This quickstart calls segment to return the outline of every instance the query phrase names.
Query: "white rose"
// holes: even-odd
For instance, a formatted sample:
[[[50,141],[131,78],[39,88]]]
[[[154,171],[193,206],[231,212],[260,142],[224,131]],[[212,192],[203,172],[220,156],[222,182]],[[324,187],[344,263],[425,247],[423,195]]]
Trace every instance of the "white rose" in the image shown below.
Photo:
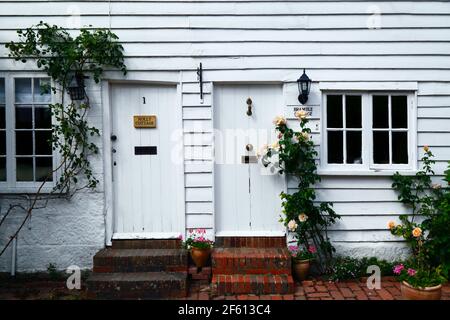
[[[300,222],[305,222],[308,218],[308,216],[306,214],[302,213],[300,214],[299,214],[298,218]]]
[[[294,221],[296,220],[290,220],[288,224],[288,227],[289,231],[294,231],[296,230],[298,226],[296,222]]]
[[[305,110],[300,110],[295,112],[295,116],[300,119],[301,119],[301,120],[306,118],[308,114]]]

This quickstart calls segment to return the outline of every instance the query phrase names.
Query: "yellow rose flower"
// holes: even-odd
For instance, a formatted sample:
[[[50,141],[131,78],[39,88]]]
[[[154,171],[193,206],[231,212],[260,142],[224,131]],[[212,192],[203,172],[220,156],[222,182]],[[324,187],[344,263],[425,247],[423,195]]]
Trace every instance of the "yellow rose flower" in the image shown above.
[[[276,116],[273,121],[274,124],[278,126],[286,124],[286,118],[282,116]]]
[[[417,227],[413,229],[412,234],[413,236],[417,238],[421,236],[422,235],[422,231],[421,228]]]
[[[396,225],[395,221],[391,220],[389,221],[388,222],[388,227],[389,229],[393,229]]]
[[[305,110],[300,110],[295,112],[295,116],[300,119],[301,119],[301,120],[306,118],[308,114]]]
[[[429,151],[429,146],[427,145],[426,144],[423,148],[424,151],[427,152]]]

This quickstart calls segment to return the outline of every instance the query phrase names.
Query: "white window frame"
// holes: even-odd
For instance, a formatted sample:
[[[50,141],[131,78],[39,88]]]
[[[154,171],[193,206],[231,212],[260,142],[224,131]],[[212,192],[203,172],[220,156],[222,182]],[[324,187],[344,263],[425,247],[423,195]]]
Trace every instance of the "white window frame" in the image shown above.
[[[15,130],[15,78],[50,78],[47,74],[39,72],[34,73],[20,72],[9,72],[5,73],[0,73],[0,78],[5,78],[5,113],[6,135],[6,168],[7,170],[6,181],[0,181],[0,194],[33,193],[37,192],[39,187],[42,185],[42,182],[26,181],[16,181],[16,159]],[[54,172],[53,177],[53,181],[47,181],[41,191],[43,193],[47,193],[51,192],[57,181],[60,172]],[[53,170],[55,170],[60,158],[58,152],[52,151],[53,165]],[[52,104],[58,101],[59,94],[52,94],[50,103]],[[55,119],[52,115],[52,123],[56,122]]]
[[[386,87],[381,90],[346,90],[344,89],[322,90],[321,123],[322,132],[320,151],[320,169],[318,170],[320,174],[386,174],[390,175],[397,171],[405,172],[406,174],[415,172],[417,169],[417,132],[416,128],[417,124],[416,104],[417,98],[417,94],[415,90],[390,90]],[[372,100],[372,95],[387,95],[391,96],[400,95],[406,95],[408,106],[408,164],[377,164],[373,163],[373,142],[372,111],[373,109]],[[326,110],[327,102],[327,95],[362,95],[362,108],[361,112],[362,120],[362,164],[328,164],[327,123],[327,114]],[[391,100],[389,97],[389,136],[392,131],[397,131],[397,129],[391,129]],[[346,146],[344,133],[343,150],[345,160]],[[345,117],[345,104],[343,107],[343,117]],[[390,152],[390,160],[392,157],[392,152]]]

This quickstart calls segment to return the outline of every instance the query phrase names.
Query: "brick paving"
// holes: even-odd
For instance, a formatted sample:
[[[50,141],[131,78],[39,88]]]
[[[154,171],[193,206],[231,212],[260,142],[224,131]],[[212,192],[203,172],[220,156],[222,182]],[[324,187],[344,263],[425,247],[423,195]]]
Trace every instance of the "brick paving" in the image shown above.
[[[222,295],[214,296],[211,292],[210,285],[205,282],[191,284],[187,300],[401,300],[400,283],[392,277],[383,277],[380,289],[368,289],[366,283],[366,279],[337,282],[331,282],[320,280],[310,280],[295,283],[295,289],[294,294],[281,295],[277,294],[256,295],[250,294],[228,295]],[[442,300],[450,300],[450,283],[443,285]]]

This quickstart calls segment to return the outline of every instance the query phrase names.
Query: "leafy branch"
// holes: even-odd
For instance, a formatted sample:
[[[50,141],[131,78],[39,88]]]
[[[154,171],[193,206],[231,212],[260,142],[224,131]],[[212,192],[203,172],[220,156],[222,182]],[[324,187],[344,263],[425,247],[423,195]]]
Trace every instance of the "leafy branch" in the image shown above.
[[[21,203],[11,204],[0,221],[0,228],[10,214],[19,210],[26,212],[23,220],[0,252],[0,257],[12,241],[19,234],[26,222],[31,216],[34,210],[44,208],[50,198],[65,197],[69,199],[76,193],[84,189],[94,190],[99,182],[93,172],[90,161],[90,156],[98,154],[99,149],[91,139],[100,136],[100,132],[96,127],[88,125],[87,116],[90,107],[89,98],[83,87],[84,97],[79,101],[65,102],[66,94],[71,82],[75,78],[85,79],[86,75],[91,75],[95,83],[99,83],[105,68],[120,70],[126,75],[126,67],[124,63],[123,47],[117,42],[118,36],[106,29],[91,30],[82,28],[78,36],[73,37],[64,29],[55,25],[50,25],[41,21],[38,25],[22,30],[18,30],[19,42],[12,41],[4,46],[10,50],[9,56],[17,61],[25,63],[29,60],[33,60],[39,69],[45,71],[52,80],[52,84],[41,88],[42,93],[47,93],[51,90],[55,94],[60,91],[60,102],[49,105],[54,121],[52,125],[52,137],[48,142],[54,151],[60,155],[60,161],[54,170],[48,173],[33,195],[24,195],[28,200],[28,206]],[[42,192],[44,187],[56,173],[58,177],[51,192],[44,195]],[[39,200],[44,200],[44,206],[37,206]]]

